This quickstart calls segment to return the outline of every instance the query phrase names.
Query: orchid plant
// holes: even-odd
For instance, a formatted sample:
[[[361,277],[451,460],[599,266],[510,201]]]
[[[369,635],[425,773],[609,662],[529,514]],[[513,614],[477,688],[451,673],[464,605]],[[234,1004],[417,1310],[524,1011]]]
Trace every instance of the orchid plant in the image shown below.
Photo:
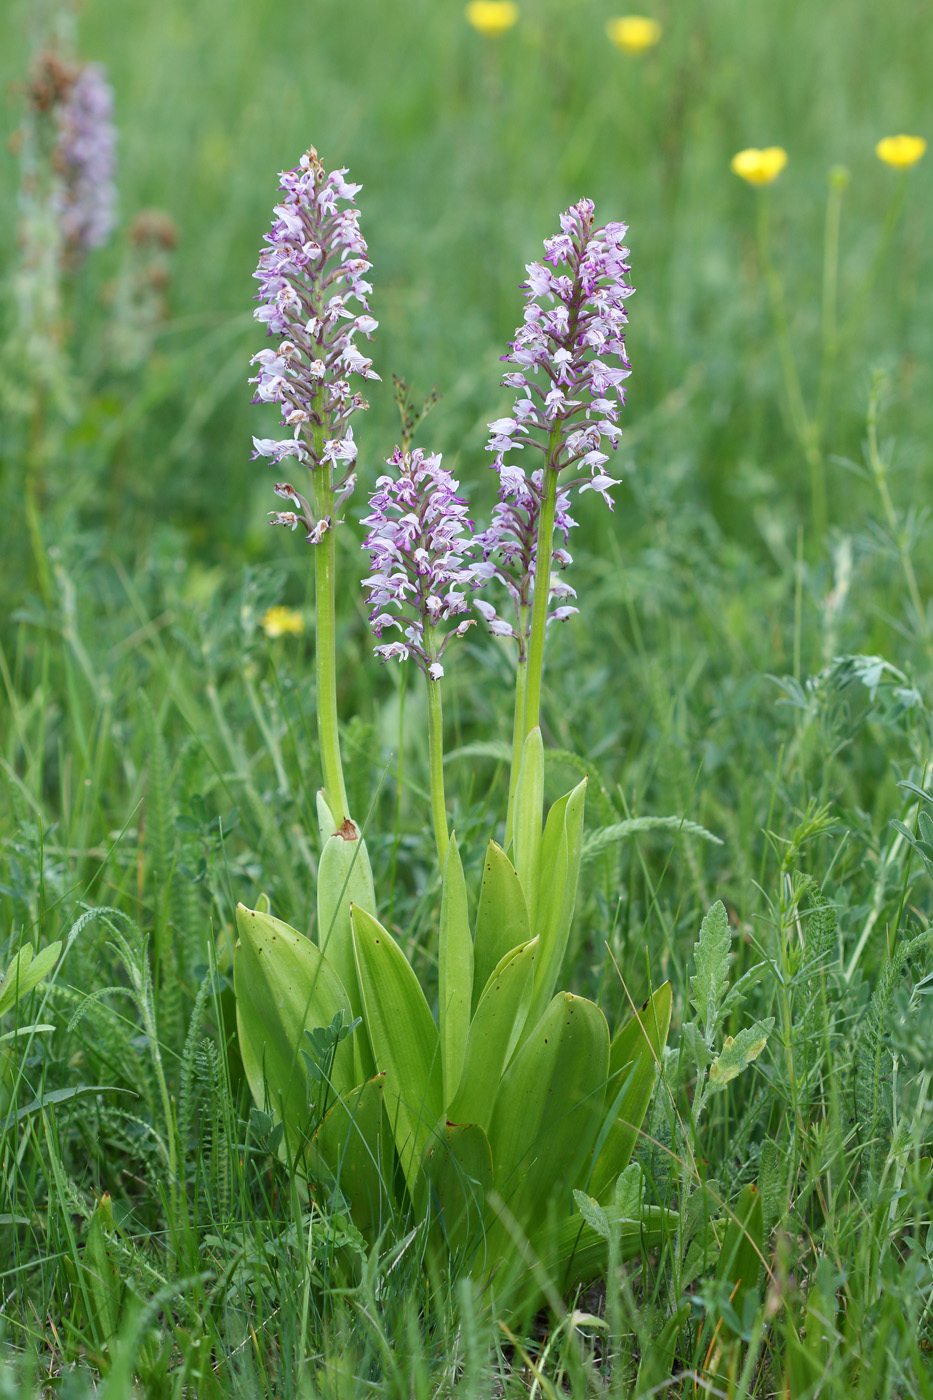
[[[278,403],[288,437],[254,440],[256,455],[306,468],[309,476],[274,488],[289,504],[272,522],[305,531],[315,556],[317,712],[322,769],[316,943],[274,917],[264,896],[256,910],[239,906],[235,975],[239,1038],[244,1068],[256,1105],[275,1120],[279,1153],[316,1202],[337,1201],[371,1240],[403,1218],[423,1223],[425,1247],[446,1254],[501,1299],[567,1287],[606,1268],[610,1250],[634,1251],[665,1227],[667,1213],[644,1205],[640,1167],[631,1160],[672,1015],[669,983],[611,1034],[604,1012],[591,1001],[558,989],[574,911],[583,843],[585,780],[544,812],[544,749],[539,721],[547,628],[577,612],[565,576],[572,492],[597,491],[612,508],[609,453],[618,443],[629,366],[623,339],[629,286],[624,224],[596,227],[592,202],[583,199],[561,215],[561,230],[527,269],[525,316],[509,349],[504,384],[516,393],[511,413],[489,425],[500,496],[488,528],[474,533],[458,483],[436,455],[406,445],[392,452],[363,517],[370,568],[364,580],[379,659],[411,659],[424,675],[428,693],[431,816],[440,874],[438,985],[430,1000],[399,944],[381,922],[366,843],[348,807],[340,753],[335,676],[335,528],[355,483],[356,448],[349,417],[366,406],[354,381],[378,378],[355,338],[371,336],[367,251],[346,170],[328,173],[312,149],[281,180],[281,197],[258,269],[260,319],[278,343],[254,356],[258,401]],[[442,687],[451,644],[478,622],[516,646],[512,771],[503,825],[488,845],[473,915],[456,836],[449,832],[443,773]],[[528,471],[508,459],[528,449],[539,454]]]

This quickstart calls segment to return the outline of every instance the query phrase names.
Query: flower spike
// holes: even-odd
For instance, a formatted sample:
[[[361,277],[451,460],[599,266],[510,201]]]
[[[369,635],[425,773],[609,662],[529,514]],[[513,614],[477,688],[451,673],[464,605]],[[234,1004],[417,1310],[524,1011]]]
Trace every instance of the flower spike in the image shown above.
[[[260,350],[251,361],[257,366],[255,402],[273,402],[281,405],[283,425],[291,429],[291,436],[280,439],[254,438],[254,457],[267,457],[275,463],[292,456],[311,470],[334,469],[340,479],[333,481],[337,506],[352,490],[357,449],[349,418],[367,405],[350,380],[380,378],[354,341],[358,334],[369,338],[378,324],[368,313],[369,263],[354,198],[361,186],[347,183],[345,168],[327,174],[313,147],[303,156],[297,168],[280,175],[281,199],[255,275],[260,287],[255,318],[267,325],[269,335],[282,337],[277,347]],[[314,513],[306,502],[299,518],[311,542],[318,543],[332,526],[331,511]],[[294,528],[292,511],[275,513],[271,522]]]
[[[456,494],[459,484],[442,464],[441,454],[426,455],[419,448],[407,453],[397,448],[387,463],[397,475],[381,475],[370,498],[371,513],[362,520],[370,528],[363,547],[369,551],[373,573],[363,581],[372,605],[370,624],[377,639],[389,627],[397,629],[403,637],[373,648],[380,659],[412,657],[431,680],[439,680],[445,672],[440,660],[453,637],[463,635],[474,622],[466,619],[437,639],[437,627],[467,611],[468,599],[462,588],[478,584],[466,502]]]
[[[553,531],[562,534],[564,546],[575,522],[569,514],[571,490],[598,492],[612,510],[611,490],[617,482],[605,469],[621,435],[617,417],[625,401],[624,383],[630,372],[623,336],[627,319],[625,301],[634,289],[626,282],[629,266],[623,241],[628,226],[617,222],[595,229],[593,202],[584,198],[561,215],[561,233],[545,241],[545,260],[527,264],[525,317],[504,360],[513,366],[501,383],[518,391],[511,415],[491,422],[488,446],[500,477],[499,499],[490,528],[478,537],[489,571],[509,591],[519,619],[517,631],[503,626],[489,604],[476,604],[494,632],[511,631],[518,641],[520,661],[525,659],[529,639],[540,522],[550,493],[546,531],[551,562],[563,569],[572,559],[564,547],[552,549]],[[556,596],[559,606],[538,621],[563,620],[577,610],[564,602],[574,590],[550,576],[547,601]],[[541,451],[546,465],[526,472],[506,460],[507,455],[528,447]],[[568,469],[577,469],[573,477],[560,476]]]

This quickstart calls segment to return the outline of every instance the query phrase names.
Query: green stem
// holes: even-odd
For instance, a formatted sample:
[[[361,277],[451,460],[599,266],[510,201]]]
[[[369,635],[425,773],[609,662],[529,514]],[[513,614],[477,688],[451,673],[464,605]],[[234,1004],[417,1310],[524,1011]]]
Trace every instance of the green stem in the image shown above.
[[[833,375],[838,349],[838,292],[839,236],[843,195],[849,179],[848,171],[840,166],[830,170],[825,223],[822,300],[822,353],[817,418],[817,436],[821,439],[825,428],[833,381]]]
[[[781,366],[792,429],[810,469],[811,503],[814,531],[818,539],[822,537],[826,524],[826,496],[825,469],[817,438],[816,426],[809,418],[802,392],[787,322],[783,285],[772,260],[770,248],[770,206],[768,189],[764,186],[758,190],[757,221],[757,241],[759,261],[769,294],[774,332]]]
[[[562,426],[559,422],[551,431],[544,470],[545,495],[538,524],[537,550],[528,663],[527,688],[523,741],[529,732],[539,724],[545,637],[549,598],[554,526],[559,471],[554,463],[560,446]]]
[[[336,687],[336,549],[333,478],[332,466],[316,466],[312,471],[312,505],[317,522],[327,518],[330,524],[315,548],[315,590],[316,632],[315,647],[318,736],[325,797],[338,828],[349,815],[340,750]],[[322,422],[313,429],[316,457],[321,461],[324,439],[324,426]]]
[[[403,660],[400,665],[397,749],[396,794],[394,832],[390,868],[390,885],[388,925],[391,928],[394,913],[397,871],[397,860],[401,839],[404,766],[404,716],[409,662]]]
[[[525,733],[525,718],[527,698],[528,664],[527,655],[518,660],[516,676],[512,755],[505,832],[505,847],[507,851],[511,843],[514,801]],[[520,610],[519,626],[523,647],[525,642],[528,608],[523,606]]]
[[[430,789],[432,818],[439,863],[443,871],[449,841],[449,836],[447,824],[443,764],[443,719],[440,681],[427,675],[429,714],[429,751]],[[433,629],[425,628],[425,644],[429,656],[434,657]]]

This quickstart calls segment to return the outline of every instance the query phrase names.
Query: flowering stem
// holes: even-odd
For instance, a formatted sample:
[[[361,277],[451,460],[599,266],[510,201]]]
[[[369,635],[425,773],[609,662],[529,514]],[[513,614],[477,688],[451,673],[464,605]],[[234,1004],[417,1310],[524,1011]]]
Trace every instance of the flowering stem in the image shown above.
[[[313,509],[317,520],[329,520],[330,526],[314,549],[316,630],[315,647],[318,734],[325,798],[338,828],[349,813],[340,752],[336,687],[336,606],[335,602],[336,548],[332,467],[323,463],[311,472]],[[315,448],[319,452],[323,451],[324,427],[322,423],[314,427]],[[316,408],[322,396],[319,390],[315,404]]]
[[[427,674],[429,718],[429,753],[430,787],[432,818],[439,863],[443,870],[449,842],[446,812],[443,765],[443,719],[440,681]],[[433,629],[425,627],[424,641],[429,654],[434,654]]]
[[[508,850],[512,839],[512,825],[514,801],[525,733],[525,720],[527,699],[528,665],[527,655],[523,652],[520,656],[517,664],[513,729],[513,740],[505,835],[505,849]],[[519,612],[519,624],[523,647],[526,634],[528,608],[524,605]]]
[[[824,463],[818,442],[816,425],[810,420],[804,401],[787,322],[783,284],[771,258],[768,189],[764,186],[758,190],[757,237],[759,260],[770,298],[773,325],[784,382],[792,429],[804,454],[810,470],[811,500],[814,531],[818,539],[824,534],[826,523],[826,492]]]
[[[550,588],[554,525],[559,473],[554,463],[559,450],[563,424],[559,420],[550,432],[544,473],[545,495],[539,519],[527,680],[527,691],[523,740],[531,730],[539,724],[545,636]]]
[[[390,866],[390,883],[388,924],[391,928],[394,913],[396,888],[397,860],[402,834],[402,809],[404,782],[404,725],[405,705],[408,677],[408,662],[402,662],[400,668],[399,687],[396,788],[395,826]]]

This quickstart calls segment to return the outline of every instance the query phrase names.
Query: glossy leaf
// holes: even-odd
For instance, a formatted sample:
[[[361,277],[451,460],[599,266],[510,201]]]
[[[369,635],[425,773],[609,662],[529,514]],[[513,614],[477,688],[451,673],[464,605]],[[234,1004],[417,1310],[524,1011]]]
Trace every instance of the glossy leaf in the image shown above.
[[[447,1117],[454,1123],[476,1123],[488,1130],[496,1087],[517,1045],[530,1005],[538,940],[534,939],[507,955],[487,985],[469,1029],[462,1077],[457,1092],[447,1108]]]
[[[362,1015],[362,1002],[354,957],[350,915],[351,905],[375,914],[375,898],[371,868],[366,846],[355,824],[347,818],[341,828],[329,835],[324,844],[318,871],[317,898],[317,929],[319,945],[339,977],[346,991],[354,1018]],[[363,1033],[354,1037],[355,1061],[358,1082],[374,1073],[374,1064],[367,1036]]]
[[[475,1124],[456,1124],[445,1122],[427,1141],[423,1161],[423,1174],[419,1184],[417,1204],[424,1210],[429,1210],[433,1221],[436,1246],[445,1245],[452,1255],[478,1243],[484,1231],[484,1215],[486,1196],[492,1185],[493,1167],[490,1145],[483,1128]]]
[[[522,1229],[531,1233],[553,1197],[564,1195],[569,1205],[570,1189],[591,1149],[601,1120],[609,1057],[609,1037],[604,1015],[594,1003],[565,992],[555,996],[538,1024],[525,1040],[502,1078],[491,1114],[489,1137],[493,1152],[495,1189]]]
[[[423,1149],[442,1112],[442,1078],[438,1031],[415,974],[393,937],[367,911],[353,907],[351,920],[355,953],[366,1023],[378,1071],[385,1073],[385,1100],[386,1108],[408,1189],[412,1193],[418,1176]]]
[[[531,901],[532,928],[541,941],[536,968],[535,986],[529,1021],[531,1025],[542,1015],[558,984],[570,934],[580,868],[586,783],[585,778],[579,785],[553,805],[549,813],[542,843],[537,888]]]
[[[312,1116],[309,1102],[321,1092],[316,1085],[313,1095],[300,1051],[306,1045],[304,1030],[330,1025],[337,1010],[350,1019],[350,1005],[343,987],[333,968],[313,942],[271,915],[250,910],[237,905],[238,940],[234,961],[237,1022],[243,1065],[254,1101],[260,1109],[270,1109],[286,1128],[288,1156],[304,1152]],[[332,1093],[345,1094],[354,1086],[351,1039],[337,1048],[331,1071]]]
[[[461,1078],[470,1023],[473,976],[473,945],[469,922],[466,885],[455,836],[452,833],[448,846],[443,879],[439,941],[439,1022],[444,1104],[453,1097]]]
[[[383,1114],[385,1074],[379,1074],[335,1102],[329,1110],[313,1138],[308,1171],[319,1183],[337,1186],[349,1204],[352,1217],[359,1230],[377,1235],[387,1221],[391,1157],[385,1135],[388,1131]]]
[[[494,841],[490,841],[487,849],[476,919],[474,943],[474,969],[472,1008],[475,1012],[488,980],[504,957],[530,939],[530,924],[526,900],[518,875],[504,850]]]
[[[609,1074],[606,1096],[606,1118],[594,1151],[595,1161],[586,1190],[600,1201],[629,1163],[654,1089],[658,1064],[669,1032],[672,1006],[672,985],[668,982],[657,989],[613,1039],[610,1047]]]
[[[529,907],[534,905],[542,831],[544,779],[544,754],[540,728],[536,726],[528,734],[524,742],[516,787],[513,826],[513,846],[512,855]]]

